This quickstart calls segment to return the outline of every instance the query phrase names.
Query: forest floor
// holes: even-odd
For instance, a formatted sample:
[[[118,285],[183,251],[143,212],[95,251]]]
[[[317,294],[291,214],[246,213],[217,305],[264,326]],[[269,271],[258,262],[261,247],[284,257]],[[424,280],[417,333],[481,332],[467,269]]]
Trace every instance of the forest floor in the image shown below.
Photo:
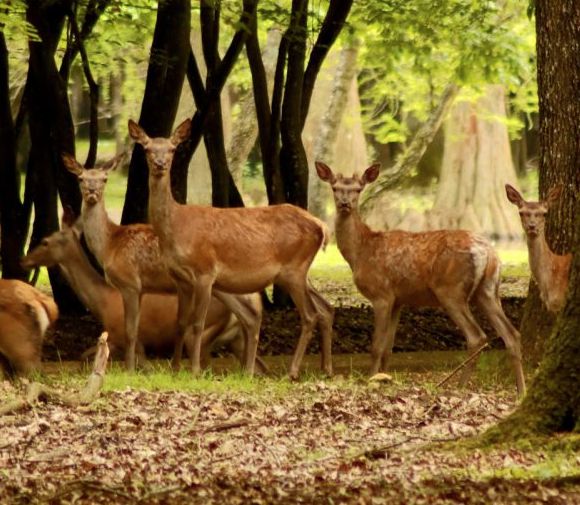
[[[456,377],[443,387],[436,386],[465,357],[463,337],[443,313],[435,309],[408,310],[403,313],[389,375],[384,382],[369,382],[365,375],[372,322],[372,312],[348,282],[317,279],[317,287],[336,305],[335,376],[328,380],[318,370],[317,341],[311,345],[300,382],[291,382],[284,376],[299,328],[295,310],[266,313],[260,348],[272,375],[250,379],[239,372],[237,363],[227,356],[214,359],[211,371],[194,381],[186,370],[174,375],[165,360],[154,360],[147,371],[128,374],[115,362],[108,371],[102,395],[89,406],[73,408],[53,403],[38,403],[32,408],[0,417],[0,504],[63,503],[223,504],[228,503],[417,504],[580,504],[580,437],[571,435],[496,447],[467,448],[463,443],[507,416],[517,405],[513,375],[499,339],[480,358],[475,377],[465,389],[457,389]],[[76,360],[78,351],[92,345],[100,329],[92,317],[63,318],[52,344],[47,346],[45,374],[39,379],[66,393],[82,387],[88,369]],[[516,278],[502,283],[503,306],[516,325],[521,317],[527,279]],[[0,404],[23,395],[28,381],[0,383]]]

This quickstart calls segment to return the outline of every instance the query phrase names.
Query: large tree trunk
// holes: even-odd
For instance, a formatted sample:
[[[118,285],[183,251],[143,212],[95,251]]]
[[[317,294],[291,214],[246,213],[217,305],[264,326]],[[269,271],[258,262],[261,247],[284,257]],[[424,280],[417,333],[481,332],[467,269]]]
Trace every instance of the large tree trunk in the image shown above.
[[[190,15],[191,9],[190,0],[168,0],[159,3],[144,94],[139,123],[151,137],[169,137],[173,127],[185,76],[190,48]],[[123,224],[147,221],[148,195],[148,170],[143,149],[140,145],[135,145],[130,163],[125,202],[122,217]],[[179,201],[183,201],[182,195],[186,195],[186,178],[176,184],[182,189],[176,197]]]
[[[540,124],[540,180],[541,196],[545,196],[548,187],[557,182],[565,182],[565,194],[549,222],[549,229],[552,242],[557,249],[571,245],[574,252],[569,289],[566,303],[546,343],[544,356],[527,395],[516,412],[487,434],[490,439],[503,441],[507,438],[527,437],[532,433],[544,433],[580,430],[580,375],[578,371],[578,358],[580,350],[580,201],[577,197],[580,183],[577,176],[580,159],[580,103],[578,96],[580,80],[580,4],[575,0],[536,0],[536,15],[538,62],[538,81]]]
[[[332,88],[326,109],[320,121],[318,132],[314,142],[313,151],[313,161],[321,160],[334,167],[334,151],[340,125],[347,105],[349,92],[355,79],[358,50],[358,44],[356,40],[353,44],[343,47],[340,52],[338,64],[335,73]],[[315,173],[311,173],[309,178],[308,197],[309,202],[308,207],[310,212],[324,220],[327,218],[326,205],[326,186]],[[354,171],[365,167],[349,167]],[[340,170],[343,167],[336,167]]]
[[[505,197],[504,183],[515,184],[517,180],[512,160],[507,128],[504,122],[497,118],[506,117],[504,87],[497,85],[491,85],[486,88],[485,94],[474,103],[467,101],[456,102],[446,123],[445,142],[441,177],[433,210],[429,216],[431,220],[439,219],[440,223],[430,223],[432,227],[470,229],[494,238],[511,239],[521,236],[521,227],[517,214]]]
[[[538,1],[536,12],[538,72],[538,86],[540,113],[539,118],[539,140],[540,146],[539,169],[539,192],[541,199],[546,196],[550,188],[558,184],[563,186],[563,195],[547,215],[546,236],[551,249],[560,254],[571,251],[573,223],[577,216],[576,204],[580,190],[580,178],[578,174],[580,162],[580,101],[577,96],[580,89],[579,3],[569,0],[561,2]],[[540,299],[537,287],[532,280],[521,326],[525,352],[532,362],[536,362],[541,358],[545,341],[549,335],[555,318],[547,311]],[[564,53],[562,47],[568,48]]]

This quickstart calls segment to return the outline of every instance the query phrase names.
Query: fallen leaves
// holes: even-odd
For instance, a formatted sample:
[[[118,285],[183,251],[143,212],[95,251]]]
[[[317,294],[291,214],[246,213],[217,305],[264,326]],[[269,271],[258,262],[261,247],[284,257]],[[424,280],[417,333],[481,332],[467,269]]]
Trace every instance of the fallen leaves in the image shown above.
[[[267,379],[260,395],[236,392],[230,394],[138,391],[130,389],[106,394],[88,408],[78,409],[57,405],[39,405],[33,410],[0,419],[0,502],[7,503],[319,503],[503,503],[564,503],[560,498],[573,500],[575,487],[562,491],[555,485],[517,481],[512,488],[499,479],[489,486],[480,480],[482,473],[513,466],[527,467],[542,457],[513,449],[491,453],[471,452],[466,454],[440,449],[439,443],[478,433],[513,409],[513,397],[504,393],[483,393],[447,391],[437,394],[420,387],[402,387],[386,384],[377,390],[353,381],[297,383],[286,396],[269,394]],[[0,393],[17,394],[12,385],[0,385]]]

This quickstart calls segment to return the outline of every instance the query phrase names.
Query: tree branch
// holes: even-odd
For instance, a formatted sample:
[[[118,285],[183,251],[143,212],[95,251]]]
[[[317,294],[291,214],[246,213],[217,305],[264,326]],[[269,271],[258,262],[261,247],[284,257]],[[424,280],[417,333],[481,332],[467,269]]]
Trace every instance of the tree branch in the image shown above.
[[[399,185],[402,181],[418,163],[435,135],[456,97],[460,88],[455,83],[449,83],[445,88],[442,94],[438,105],[432,112],[430,116],[427,120],[416,132],[409,146],[399,157],[393,167],[383,172],[379,177],[363,194],[361,198],[360,208],[362,213],[367,212],[378,197],[385,192]]]

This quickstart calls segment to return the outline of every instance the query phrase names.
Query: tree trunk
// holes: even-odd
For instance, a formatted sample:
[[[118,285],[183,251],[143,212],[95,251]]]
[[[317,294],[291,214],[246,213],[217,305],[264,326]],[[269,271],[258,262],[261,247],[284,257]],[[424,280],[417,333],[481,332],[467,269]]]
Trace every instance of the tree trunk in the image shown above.
[[[252,91],[248,90],[239,100],[239,111],[238,116],[232,128],[233,132],[227,152],[227,158],[232,176],[239,187],[242,182],[242,174],[244,165],[256,141],[258,134],[258,124],[256,121],[256,111],[255,100]],[[272,29],[268,31],[266,45],[262,52],[262,58],[268,94],[271,95],[276,61],[276,50],[279,45],[281,37],[281,32],[277,29]]]
[[[9,72],[8,53],[3,32],[0,32],[0,179],[2,183],[0,187],[0,264],[2,268],[2,278],[26,279],[27,274],[20,266],[19,260],[23,252],[25,237],[22,202],[20,198],[20,175],[17,169],[16,162],[15,135],[10,102],[9,85]]]
[[[359,44],[356,40],[353,44],[344,47],[340,52],[338,65],[335,72],[333,85],[327,106],[319,125],[319,131],[316,137],[313,149],[313,161],[320,160],[330,165],[334,166],[333,154],[340,126],[348,101],[348,94],[356,74],[356,68]],[[322,191],[323,187],[322,181],[316,175],[311,173],[309,180],[309,201],[308,208],[311,213],[324,220],[327,218],[326,205],[326,193]],[[324,183],[324,189],[328,186]]]
[[[190,47],[189,39],[190,31],[190,15],[191,9],[190,0],[169,0],[159,3],[147,75],[146,84],[139,122],[150,137],[168,137],[172,131],[186,70]],[[122,223],[127,224],[146,221],[148,204],[148,170],[143,149],[140,145],[136,145],[130,162],[126,196],[122,216]],[[186,195],[187,181],[176,181]]]
[[[432,228],[453,228],[468,229],[482,233],[490,237],[502,239],[513,239],[521,235],[521,227],[517,213],[505,197],[504,185],[508,182],[513,185],[517,180],[512,160],[507,128],[504,122],[494,118],[505,117],[505,95],[503,87],[495,84],[486,87],[486,93],[474,103],[467,101],[460,101],[455,104],[446,125],[445,143],[441,177],[434,206],[429,216]]]
[[[580,70],[578,60],[579,51],[571,51],[579,46],[579,3],[569,0],[555,3],[545,1],[537,2],[536,13],[538,70],[539,116],[539,198],[544,198],[551,187],[561,183],[563,187],[563,194],[547,215],[546,234],[548,243],[553,250],[560,254],[571,251],[572,235],[576,206],[580,192],[580,180],[578,173],[580,150],[580,103],[577,96],[580,85]],[[532,280],[521,325],[525,354],[535,363],[542,357],[543,345],[550,333],[555,318],[545,308],[539,297],[539,291]],[[570,47],[569,51],[561,52],[561,47]]]
[[[566,302],[546,343],[543,358],[526,397],[517,411],[486,435],[491,440],[526,437],[533,433],[545,433],[580,430],[580,375],[578,371],[578,357],[580,353],[580,253],[580,200],[578,196],[580,181],[577,175],[580,152],[580,103],[577,98],[580,87],[580,5],[576,0],[563,0],[559,2],[548,0],[536,0],[536,13],[540,131],[540,195],[545,196],[549,187],[557,182],[564,183],[564,196],[549,217],[549,236],[554,247],[560,251],[564,248],[575,252],[572,262],[569,290]]]

